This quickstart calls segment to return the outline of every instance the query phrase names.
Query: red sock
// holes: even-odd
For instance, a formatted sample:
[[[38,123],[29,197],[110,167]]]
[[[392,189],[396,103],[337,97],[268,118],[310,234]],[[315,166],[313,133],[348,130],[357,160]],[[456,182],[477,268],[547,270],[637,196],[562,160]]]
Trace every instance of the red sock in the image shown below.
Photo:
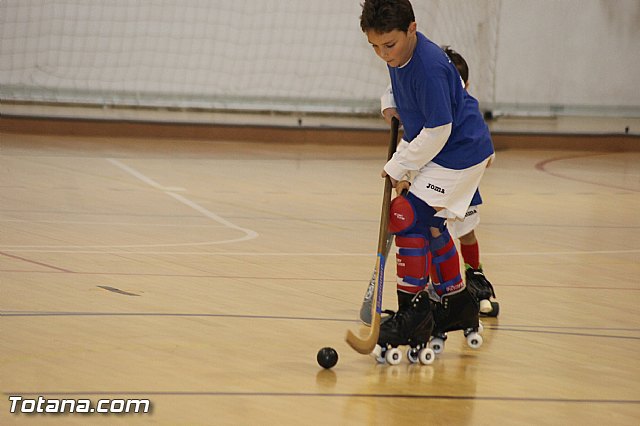
[[[464,262],[469,265],[474,269],[479,269],[480,267],[479,250],[479,246],[477,241],[476,243],[469,245],[460,244],[461,252]]]

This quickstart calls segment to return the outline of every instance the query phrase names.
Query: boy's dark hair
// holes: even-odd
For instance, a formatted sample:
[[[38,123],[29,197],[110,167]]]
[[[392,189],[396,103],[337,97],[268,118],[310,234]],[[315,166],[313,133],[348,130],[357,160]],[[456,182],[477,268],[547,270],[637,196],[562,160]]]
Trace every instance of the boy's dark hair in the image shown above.
[[[411,23],[415,21],[415,17],[411,3],[407,0],[365,0],[362,4],[362,14],[360,17],[360,25],[363,32],[372,30],[380,34],[390,32],[394,30],[399,30],[406,33]]]
[[[449,46],[442,46],[442,48],[451,60],[456,67],[465,84],[468,82],[469,73],[469,69],[467,63],[463,57]]]

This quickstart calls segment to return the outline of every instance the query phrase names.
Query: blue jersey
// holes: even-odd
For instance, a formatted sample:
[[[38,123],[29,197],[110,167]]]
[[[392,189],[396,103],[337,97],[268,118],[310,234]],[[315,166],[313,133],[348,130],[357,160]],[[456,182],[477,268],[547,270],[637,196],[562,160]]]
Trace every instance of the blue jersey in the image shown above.
[[[470,204],[472,206],[477,206],[483,204],[482,198],[480,193],[479,190],[480,189],[477,189],[473,196],[473,197]]]
[[[404,139],[410,143],[424,128],[433,128],[452,123],[451,133],[444,147],[432,160],[436,164],[452,169],[464,169],[482,162],[494,152],[489,130],[479,109],[478,101],[465,90],[457,69],[443,50],[418,31],[416,47],[412,57],[407,64],[401,67],[389,67],[394,99],[404,127]]]

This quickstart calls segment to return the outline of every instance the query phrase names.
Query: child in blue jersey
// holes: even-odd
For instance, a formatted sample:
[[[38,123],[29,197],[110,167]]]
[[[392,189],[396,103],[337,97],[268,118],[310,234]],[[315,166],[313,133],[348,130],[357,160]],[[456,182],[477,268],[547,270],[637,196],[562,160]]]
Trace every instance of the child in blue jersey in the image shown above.
[[[452,234],[459,238],[461,255],[465,263],[466,283],[474,287],[480,306],[480,315],[497,316],[499,312],[499,303],[490,299],[496,297],[492,284],[488,280],[485,275],[480,260],[479,246],[475,230],[480,221],[479,208],[483,201],[478,189],[474,195],[470,206],[463,221],[450,221]],[[457,68],[464,83],[465,90],[469,89],[469,67],[464,57],[449,46],[442,46],[443,49]]]
[[[447,224],[452,237],[459,239],[462,258],[465,264],[466,284],[474,287],[476,295],[480,305],[480,315],[497,316],[499,312],[499,303],[490,299],[496,296],[493,287],[484,274],[480,258],[479,246],[475,230],[480,221],[479,207],[483,202],[479,190],[476,190],[463,220],[450,220]],[[463,81],[465,90],[469,89],[469,67],[464,57],[449,46],[443,46],[442,48],[453,63],[458,71]],[[393,116],[400,120],[390,84],[381,98],[381,112],[386,122],[390,124]],[[407,181],[400,181],[396,188],[399,194],[404,188],[408,189],[411,183]]]
[[[384,166],[381,176],[390,178],[393,187],[414,173],[407,196],[398,196],[391,202],[390,232],[395,233],[397,269],[398,310],[381,324],[379,346],[394,346],[424,339],[423,333],[428,329],[435,335],[444,335],[447,331],[462,330],[467,334],[479,330],[478,303],[462,280],[458,252],[446,225],[447,218],[463,220],[486,168],[494,156],[492,141],[476,100],[467,92],[455,66],[441,48],[418,31],[412,7],[408,0],[365,0],[362,5],[361,28],[377,55],[387,64],[394,98],[404,129],[404,135],[395,154]]]

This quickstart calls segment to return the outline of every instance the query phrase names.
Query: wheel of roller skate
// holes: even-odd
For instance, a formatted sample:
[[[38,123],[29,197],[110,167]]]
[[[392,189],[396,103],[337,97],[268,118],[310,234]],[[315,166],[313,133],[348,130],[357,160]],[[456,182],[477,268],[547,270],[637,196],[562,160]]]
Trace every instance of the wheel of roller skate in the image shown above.
[[[497,317],[499,313],[500,309],[500,306],[498,302],[492,301],[491,302],[492,311],[488,313],[487,316],[493,317]]]
[[[385,357],[386,362],[391,365],[397,365],[401,362],[402,358],[402,352],[397,348],[392,348],[388,350],[387,351]]]
[[[444,339],[443,339],[439,337],[433,337],[429,343],[429,347],[432,349],[435,354],[437,354],[441,353],[444,349]]]
[[[466,336],[467,344],[470,348],[474,349],[478,349],[482,344],[483,343],[483,339],[481,335],[479,333],[475,332],[471,332]]]
[[[374,349],[371,353],[371,356],[374,357],[379,364],[384,364],[385,362],[385,357],[386,347],[383,351],[383,348],[379,345],[377,343]]]
[[[484,329],[484,328],[483,324],[481,320],[479,320],[478,331],[478,333],[483,333]]]
[[[421,364],[425,365],[429,365],[433,363],[435,359],[435,354],[434,350],[428,347],[427,347],[420,349],[419,356],[419,360]]]
[[[492,304],[489,299],[484,299],[479,301],[479,311],[481,314],[488,315],[492,310],[493,309]]]
[[[419,349],[417,348],[410,348],[407,352],[407,357],[410,363],[414,364],[418,362],[419,362]]]

